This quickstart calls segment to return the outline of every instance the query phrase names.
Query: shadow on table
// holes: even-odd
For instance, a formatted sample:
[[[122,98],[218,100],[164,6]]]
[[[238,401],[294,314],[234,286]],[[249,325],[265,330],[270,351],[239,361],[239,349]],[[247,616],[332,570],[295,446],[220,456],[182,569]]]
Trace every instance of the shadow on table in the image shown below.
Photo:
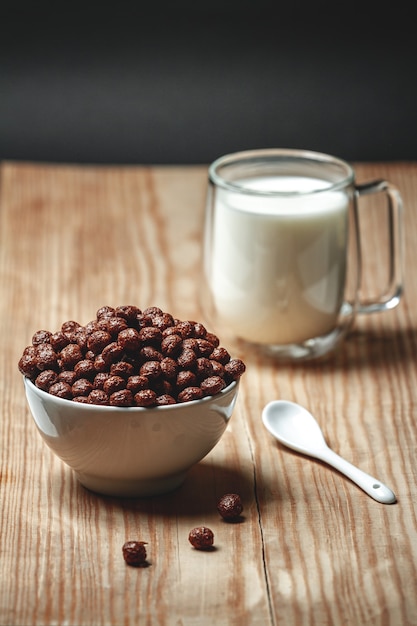
[[[237,493],[241,496],[243,503],[252,504],[254,500],[254,493],[253,476],[236,469],[214,463],[208,459],[202,461],[191,468],[183,484],[173,492],[145,498],[121,498],[105,496],[94,493],[86,489],[77,481],[75,488],[79,495],[88,501],[93,500],[101,505],[117,508],[125,511],[150,514],[154,516],[195,517],[201,520],[202,516],[216,514],[216,505],[219,498],[226,493]],[[241,517],[235,523],[243,522],[245,518],[244,511]]]
[[[264,358],[269,365],[279,368],[283,366],[296,369],[329,371],[371,368],[377,370],[388,366],[390,367],[414,365],[417,358],[417,328],[411,328],[401,330],[385,329],[357,329],[351,332],[334,352],[321,358],[309,361],[302,361],[295,363],[281,363],[270,357],[261,357],[257,355],[246,354],[246,362],[249,367],[253,357],[257,359]]]
[[[394,367],[401,364],[406,365],[415,363],[417,352],[417,329],[413,328],[399,330],[391,329],[377,330],[373,329],[352,331],[332,358],[333,367],[350,369],[355,368],[371,367],[377,369],[387,366]]]

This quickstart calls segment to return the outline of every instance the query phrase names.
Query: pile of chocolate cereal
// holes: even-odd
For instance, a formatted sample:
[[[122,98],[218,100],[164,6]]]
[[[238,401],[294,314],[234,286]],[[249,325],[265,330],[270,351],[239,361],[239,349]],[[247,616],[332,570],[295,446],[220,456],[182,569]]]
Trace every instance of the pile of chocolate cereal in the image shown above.
[[[31,344],[25,348],[18,364],[19,370],[39,388],[53,395],[72,401],[97,405],[153,407],[191,401],[216,394],[238,379],[245,371],[245,364],[239,359],[232,359],[228,351],[219,345],[219,339],[199,322],[178,320],[158,307],[149,307],[142,310],[132,304],[114,307],[104,306],[96,312],[96,319],[83,326],[75,321],[66,321],[57,332],[41,330],[34,333]]]

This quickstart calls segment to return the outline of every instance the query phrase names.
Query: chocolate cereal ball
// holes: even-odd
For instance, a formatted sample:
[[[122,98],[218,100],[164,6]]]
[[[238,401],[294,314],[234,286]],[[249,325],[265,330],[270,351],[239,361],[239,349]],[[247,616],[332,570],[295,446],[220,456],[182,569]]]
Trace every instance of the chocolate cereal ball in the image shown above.
[[[242,501],[240,495],[233,493],[229,493],[222,496],[217,503],[217,509],[222,518],[228,521],[233,521],[238,520],[243,510],[243,506]]]
[[[84,403],[122,407],[136,406],[148,408],[192,401],[219,393],[233,381],[238,381],[245,371],[245,364],[240,359],[232,358],[229,352],[221,345],[218,337],[207,330],[202,323],[191,320],[181,320],[155,306],[148,307],[142,310],[134,305],[109,306],[105,305],[97,310],[95,318],[83,325],[74,320],[67,320],[56,332],[44,329],[33,332],[31,344],[24,349],[18,363],[19,371],[43,391],[64,399]]]
[[[140,541],[128,541],[123,544],[122,549],[123,558],[128,565],[136,567],[142,567],[146,564],[147,554],[145,546],[146,546],[146,542]]]
[[[189,541],[194,548],[198,550],[208,550],[212,548],[214,543],[214,534],[211,529],[207,527],[202,526],[200,527],[196,527],[191,530],[188,537]]]

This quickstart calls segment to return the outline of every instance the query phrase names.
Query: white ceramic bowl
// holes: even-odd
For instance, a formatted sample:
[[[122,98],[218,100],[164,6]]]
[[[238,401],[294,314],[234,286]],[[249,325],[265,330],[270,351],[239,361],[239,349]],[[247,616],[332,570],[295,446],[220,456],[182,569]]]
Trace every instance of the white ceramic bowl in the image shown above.
[[[160,494],[174,490],[182,484],[189,469],[209,453],[221,438],[231,417],[237,397],[239,382],[234,382],[218,394],[195,401],[152,408],[125,408],[82,404],[56,397],[38,388],[28,379],[24,377],[24,382],[27,400],[36,425],[45,442],[59,458],[72,468],[81,484],[91,490],[102,494],[123,497],[142,497]]]

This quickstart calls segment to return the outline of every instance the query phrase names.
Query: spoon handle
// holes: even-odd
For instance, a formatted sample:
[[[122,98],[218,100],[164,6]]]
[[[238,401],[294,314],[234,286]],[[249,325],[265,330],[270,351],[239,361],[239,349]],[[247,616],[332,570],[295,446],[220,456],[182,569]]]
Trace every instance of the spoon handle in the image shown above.
[[[396,502],[396,496],[388,487],[375,478],[353,465],[326,446],[326,447],[320,454],[319,458],[338,470],[349,478],[366,492],[370,496],[378,502],[386,504],[391,504]]]

